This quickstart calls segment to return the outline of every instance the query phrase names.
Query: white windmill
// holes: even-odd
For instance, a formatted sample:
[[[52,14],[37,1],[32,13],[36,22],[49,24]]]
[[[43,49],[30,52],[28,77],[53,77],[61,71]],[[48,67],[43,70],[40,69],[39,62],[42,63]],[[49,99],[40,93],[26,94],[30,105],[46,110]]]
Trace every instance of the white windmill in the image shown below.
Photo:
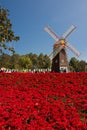
[[[69,65],[67,57],[66,48],[67,46],[76,56],[80,56],[80,54],[70,43],[66,41],[66,39],[76,28],[76,26],[75,25],[71,25],[69,29],[63,34],[61,38],[59,38],[57,34],[48,26],[44,26],[46,27],[44,28],[47,33],[48,31],[48,33],[56,42],[53,46],[53,52],[48,56],[51,58],[52,62],[52,71],[57,72],[64,71],[69,72]]]

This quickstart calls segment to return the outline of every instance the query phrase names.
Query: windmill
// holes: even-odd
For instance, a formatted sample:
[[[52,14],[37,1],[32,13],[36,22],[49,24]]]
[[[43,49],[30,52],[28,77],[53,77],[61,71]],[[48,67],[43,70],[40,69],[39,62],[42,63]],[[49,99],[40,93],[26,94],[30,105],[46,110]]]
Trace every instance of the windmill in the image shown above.
[[[75,25],[71,25],[69,29],[63,34],[61,38],[59,38],[57,34],[48,26],[45,26],[44,30],[47,32],[48,32],[48,33],[56,42],[53,46],[53,50],[51,54],[49,56],[52,61],[52,71],[57,72],[65,72],[63,71],[69,72],[69,66],[67,54],[66,50],[67,46],[76,56],[79,56],[80,54],[70,43],[66,41],[66,39],[76,28],[76,26]]]

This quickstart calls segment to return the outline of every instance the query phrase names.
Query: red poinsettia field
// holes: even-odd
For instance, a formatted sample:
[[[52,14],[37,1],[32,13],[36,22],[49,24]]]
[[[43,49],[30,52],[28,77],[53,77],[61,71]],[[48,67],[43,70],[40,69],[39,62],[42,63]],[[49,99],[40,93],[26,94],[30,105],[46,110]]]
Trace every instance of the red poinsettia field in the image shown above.
[[[19,73],[13,72],[15,73],[0,73],[0,130],[87,130],[87,73],[57,73]]]

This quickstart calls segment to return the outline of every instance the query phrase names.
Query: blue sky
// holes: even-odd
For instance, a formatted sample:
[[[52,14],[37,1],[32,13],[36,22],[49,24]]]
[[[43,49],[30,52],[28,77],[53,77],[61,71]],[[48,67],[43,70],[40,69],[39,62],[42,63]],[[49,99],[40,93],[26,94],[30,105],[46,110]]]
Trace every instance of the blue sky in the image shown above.
[[[49,55],[52,51],[53,44],[55,43],[55,40],[48,35],[47,32],[44,31],[44,26],[47,25],[51,26],[56,33],[60,36],[73,24],[75,24],[77,28],[76,29],[67,39],[67,41],[71,43],[81,54],[81,55],[79,58],[79,60],[86,60],[87,62],[87,44],[86,40],[87,34],[87,0],[0,0],[1,5],[2,5],[10,11],[10,19],[13,25],[13,29],[16,35],[20,36],[20,41],[11,43],[12,45],[15,49],[16,53],[21,54],[27,54],[31,52],[34,53],[39,54],[41,53]],[[70,51],[68,51],[68,58],[75,57],[75,55]]]

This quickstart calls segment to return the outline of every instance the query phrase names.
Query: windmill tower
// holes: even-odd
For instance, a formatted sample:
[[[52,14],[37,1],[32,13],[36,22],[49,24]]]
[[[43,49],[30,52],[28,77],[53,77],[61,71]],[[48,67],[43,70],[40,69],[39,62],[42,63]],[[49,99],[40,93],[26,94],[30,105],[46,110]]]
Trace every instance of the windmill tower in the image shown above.
[[[80,54],[70,43],[66,41],[66,39],[76,28],[76,26],[72,25],[71,26],[64,34],[63,34],[61,38],[59,38],[55,32],[48,26],[47,26],[44,28],[47,33],[48,31],[48,33],[56,42],[53,46],[53,52],[48,56],[51,58],[52,62],[52,71],[55,72],[62,72],[66,71],[64,72],[69,72],[69,66],[67,54],[66,49],[67,46],[76,56],[79,56]]]

